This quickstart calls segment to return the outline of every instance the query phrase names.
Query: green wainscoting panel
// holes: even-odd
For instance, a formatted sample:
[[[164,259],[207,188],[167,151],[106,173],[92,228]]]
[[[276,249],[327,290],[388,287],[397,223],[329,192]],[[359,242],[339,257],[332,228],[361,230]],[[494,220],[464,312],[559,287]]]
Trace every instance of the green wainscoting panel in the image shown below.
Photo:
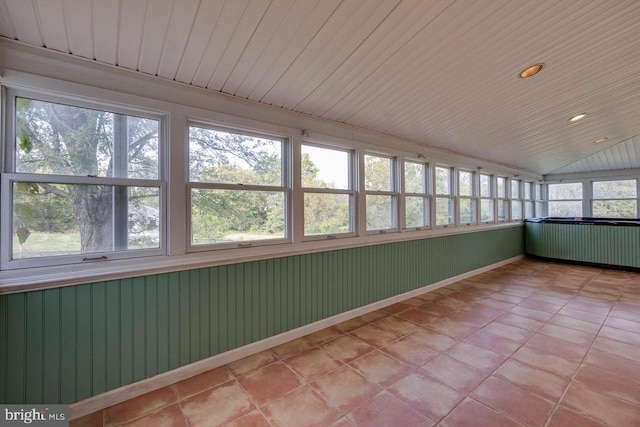
[[[546,258],[628,267],[640,268],[640,227],[625,226],[539,223],[526,222],[525,226],[526,242],[526,253]]]
[[[524,227],[516,226],[507,228],[283,257],[257,261],[101,282],[0,296],[0,403],[72,403],[319,320],[523,254],[524,250]]]

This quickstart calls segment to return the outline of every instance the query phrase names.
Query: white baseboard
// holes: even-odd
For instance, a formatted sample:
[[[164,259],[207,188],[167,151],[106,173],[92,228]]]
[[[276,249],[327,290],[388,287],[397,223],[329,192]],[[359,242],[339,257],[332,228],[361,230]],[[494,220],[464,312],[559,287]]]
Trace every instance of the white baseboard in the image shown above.
[[[342,322],[377,310],[404,300],[429,292],[492,269],[523,259],[524,254],[465,273],[438,282],[336,315],[315,322],[232,350],[169,371],[83,400],[70,405],[69,411],[71,420],[78,418],[175,383],[240,359],[337,324]]]

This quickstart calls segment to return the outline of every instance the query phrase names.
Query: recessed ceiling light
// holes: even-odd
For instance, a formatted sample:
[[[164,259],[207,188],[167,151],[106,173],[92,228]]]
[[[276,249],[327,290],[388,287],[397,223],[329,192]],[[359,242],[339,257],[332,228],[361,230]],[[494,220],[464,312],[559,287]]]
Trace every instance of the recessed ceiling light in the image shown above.
[[[585,116],[586,118],[586,113],[582,113],[577,115],[576,115],[570,118],[569,121],[574,122],[583,119]]]
[[[542,63],[540,63],[531,66],[527,68],[520,72],[518,76],[523,79],[530,77],[536,74],[541,71],[544,66]]]
[[[607,141],[608,139],[607,137],[604,137],[600,138],[594,141],[595,144],[597,144]]]

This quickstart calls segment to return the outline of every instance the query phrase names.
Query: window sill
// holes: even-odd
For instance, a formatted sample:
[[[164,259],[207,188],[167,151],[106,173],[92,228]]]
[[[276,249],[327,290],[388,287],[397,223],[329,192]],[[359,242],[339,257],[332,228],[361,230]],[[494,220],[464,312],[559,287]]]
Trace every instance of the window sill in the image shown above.
[[[366,235],[359,237],[318,241],[308,241],[300,243],[224,250],[178,255],[98,262],[87,264],[0,271],[0,295],[96,282],[193,269],[255,261],[266,259],[364,246],[476,232],[494,229],[522,226],[522,222],[514,223],[485,224],[457,227],[438,228],[425,230],[405,230],[396,233]]]

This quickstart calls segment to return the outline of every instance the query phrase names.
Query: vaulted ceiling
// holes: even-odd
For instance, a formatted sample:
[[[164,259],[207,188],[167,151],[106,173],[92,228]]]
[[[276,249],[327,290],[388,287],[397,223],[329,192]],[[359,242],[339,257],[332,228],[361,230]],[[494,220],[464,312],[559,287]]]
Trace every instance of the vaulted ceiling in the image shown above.
[[[640,168],[640,41],[640,1],[634,0],[297,0],[0,0],[0,36],[80,57],[318,117],[394,135],[421,144],[443,148],[539,173],[631,168]],[[543,71],[529,79],[519,79],[518,72],[535,63],[544,63]],[[581,112],[588,116],[573,123],[567,119]],[[605,143],[593,143],[602,136],[608,138]]]

